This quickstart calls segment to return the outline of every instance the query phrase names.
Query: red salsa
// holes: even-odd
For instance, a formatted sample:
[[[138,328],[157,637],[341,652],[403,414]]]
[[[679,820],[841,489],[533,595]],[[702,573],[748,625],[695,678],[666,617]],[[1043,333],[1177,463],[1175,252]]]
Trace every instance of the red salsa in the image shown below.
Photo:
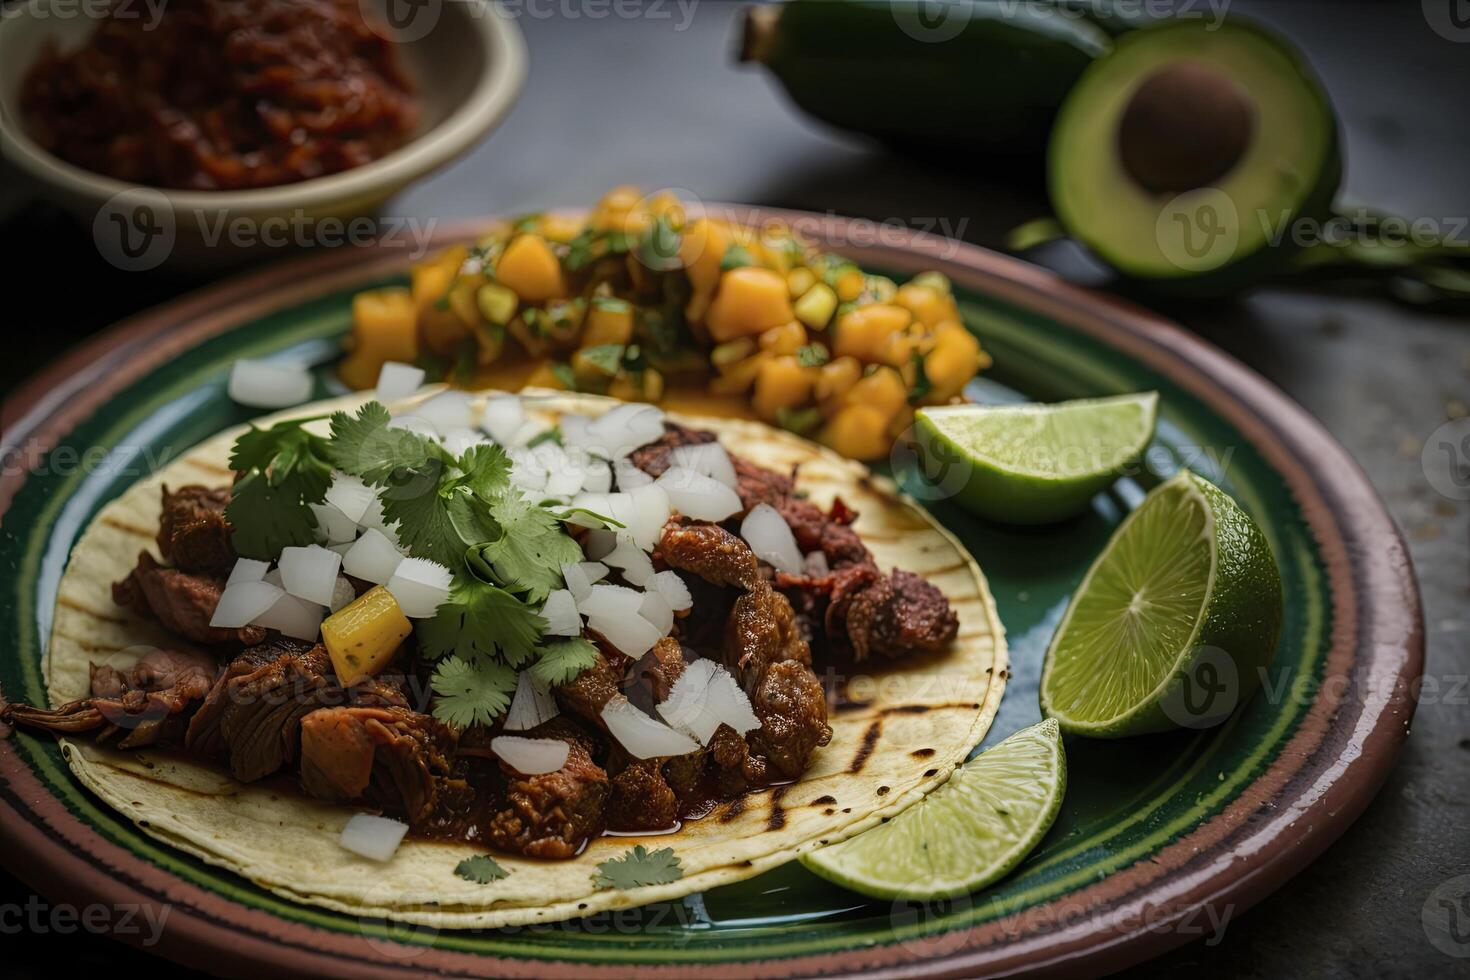
[[[418,106],[393,44],[365,22],[357,0],[193,0],[165,5],[161,17],[111,16],[101,23],[84,46],[67,54],[50,45],[24,79],[22,106],[31,134],[46,150],[79,167],[127,181],[174,189],[231,190],[276,186],[343,171],[368,163],[403,145],[417,124]]]

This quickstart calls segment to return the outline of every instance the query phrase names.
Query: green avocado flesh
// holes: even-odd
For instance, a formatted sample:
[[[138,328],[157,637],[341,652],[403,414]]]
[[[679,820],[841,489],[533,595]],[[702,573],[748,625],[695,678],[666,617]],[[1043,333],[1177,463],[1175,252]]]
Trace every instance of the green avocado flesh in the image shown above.
[[[1326,210],[1340,177],[1336,122],[1328,100],[1314,76],[1289,47],[1258,27],[1237,21],[1218,24],[1196,19],[1161,23],[1122,36],[1113,51],[1088,67],[1062,106],[1048,148],[1049,192],[1065,229],[1121,273],[1139,280],[1173,280],[1217,274],[1292,248],[1292,221]]]

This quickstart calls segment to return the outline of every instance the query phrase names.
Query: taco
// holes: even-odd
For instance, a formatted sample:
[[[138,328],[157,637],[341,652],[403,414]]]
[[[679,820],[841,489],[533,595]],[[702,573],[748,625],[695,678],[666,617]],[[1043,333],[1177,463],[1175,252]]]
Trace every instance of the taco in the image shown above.
[[[554,921],[676,897],[742,879],[875,825],[932,791],[985,735],[1005,686],[1005,641],[981,570],[955,539],[887,481],[811,442],[755,422],[669,415],[654,407],[551,392],[475,396],[447,390],[384,406],[359,395],[295,409],[204,442],[103,508],[76,545],[61,583],[45,669],[52,708],[8,705],[5,721],[57,733],[78,780],[152,836],[298,902],[451,929]]]

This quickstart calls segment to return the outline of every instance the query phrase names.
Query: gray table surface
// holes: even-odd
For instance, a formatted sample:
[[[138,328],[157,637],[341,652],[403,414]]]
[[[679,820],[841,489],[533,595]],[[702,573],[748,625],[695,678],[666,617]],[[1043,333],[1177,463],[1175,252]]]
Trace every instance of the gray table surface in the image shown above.
[[[1470,404],[1470,323],[1370,300],[1274,291],[1227,304],[1164,311],[1260,371],[1315,415],[1356,456],[1408,539],[1423,592],[1430,678],[1399,765],[1367,812],[1322,858],[1258,906],[1229,920],[1221,935],[1198,941],[1132,971],[1146,977],[1470,976],[1470,943],[1454,959],[1429,943],[1420,916],[1431,891],[1451,877],[1470,874],[1470,562],[1470,505],[1440,496],[1427,484],[1419,449],[1436,428]],[[533,61],[526,94],[503,127],[467,157],[389,203],[389,214],[442,219],[589,202],[614,182],[687,188],[701,197],[883,219],[946,221],[966,241],[998,248],[1006,229],[1047,210],[1037,194],[919,165],[827,131],[796,115],[769,77],[731,63],[735,4],[668,1],[669,18],[592,19],[573,5],[523,4],[520,19]],[[1236,3],[1230,7],[1276,25],[1305,49],[1335,99],[1346,132],[1347,195],[1397,213],[1452,222],[1470,214],[1469,137],[1464,99],[1470,91],[1470,43],[1453,43],[1430,29],[1418,4]],[[193,284],[130,277],[119,295],[82,300],[87,330]],[[0,225],[12,244],[18,231],[66,242],[73,233],[31,213]],[[33,369],[35,353],[18,362]],[[1470,906],[1460,922],[1470,931]]]

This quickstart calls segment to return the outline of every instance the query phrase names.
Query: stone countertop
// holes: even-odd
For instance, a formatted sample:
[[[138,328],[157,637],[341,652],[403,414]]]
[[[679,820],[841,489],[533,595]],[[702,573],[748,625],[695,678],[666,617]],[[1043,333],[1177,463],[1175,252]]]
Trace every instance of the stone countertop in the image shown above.
[[[1420,464],[1421,448],[1435,430],[1470,405],[1470,322],[1365,299],[1271,290],[1225,305],[1160,309],[1263,373],[1319,418],[1359,461],[1406,534],[1423,591],[1428,641],[1427,680],[1408,745],[1387,784],[1357,823],[1315,863],[1256,907],[1229,919],[1221,935],[1202,938],[1132,971],[1140,977],[1414,976],[1470,975],[1470,943],[1453,959],[1427,941],[1420,914],[1436,885],[1470,872],[1470,506],[1434,492]],[[592,200],[614,182],[686,188],[702,198],[924,223],[978,244],[998,247],[1006,230],[1047,210],[1038,194],[903,160],[821,129],[794,113],[768,76],[732,65],[734,4],[668,2],[663,17],[591,19],[574,4],[520,4],[533,65],[525,96],[503,128],[466,158],[390,202],[386,213],[423,219],[526,211]],[[1455,43],[1430,30],[1419,4],[1237,3],[1230,7],[1276,25],[1304,48],[1337,103],[1346,134],[1347,196],[1400,214],[1435,218],[1453,231],[1470,215],[1470,134],[1463,100],[1470,89],[1470,43]],[[6,316],[11,349],[0,372],[5,391],[75,341],[119,318],[201,284],[197,279],[119,273],[97,259],[86,233],[37,205],[2,221],[13,304]],[[96,936],[6,936],[7,959],[21,976],[63,964],[160,966]],[[0,873],[0,905],[27,903],[30,889]],[[1470,905],[1460,919],[1470,929]]]

